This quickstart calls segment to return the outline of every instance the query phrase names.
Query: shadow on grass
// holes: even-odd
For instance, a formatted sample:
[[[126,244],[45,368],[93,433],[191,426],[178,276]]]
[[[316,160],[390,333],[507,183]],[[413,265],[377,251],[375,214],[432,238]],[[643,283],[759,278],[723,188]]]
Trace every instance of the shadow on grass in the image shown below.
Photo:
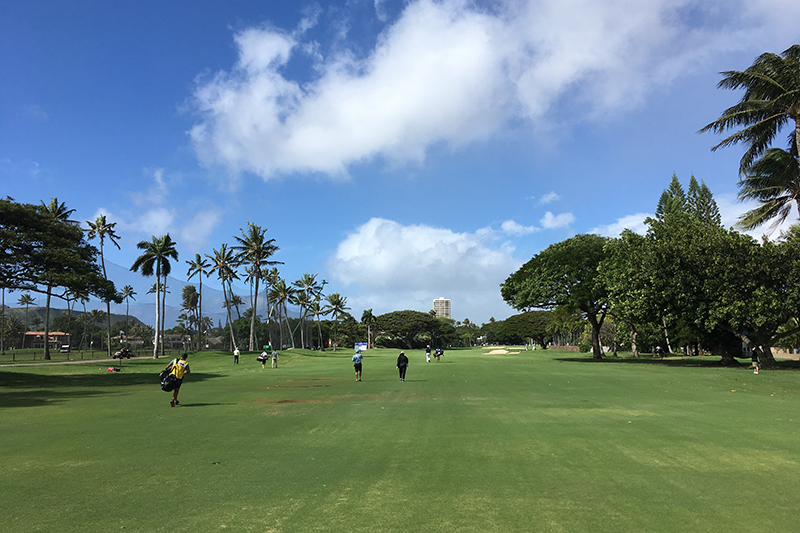
[[[0,372],[0,407],[27,407],[49,405],[66,401],[70,399],[115,394],[120,391],[116,387],[152,385],[154,390],[160,390],[158,374],[117,372],[104,374],[44,375],[22,372]],[[187,383],[204,381],[223,376],[219,374],[201,373],[192,373],[186,379]]]
[[[567,362],[592,363],[639,364],[656,365],[672,367],[679,367],[714,368],[723,367],[738,368],[736,367],[747,368],[751,364],[748,358],[745,363],[737,360],[732,363],[723,363],[723,359],[714,357],[675,357],[663,359],[647,357],[632,358],[607,356],[599,360],[594,359],[590,356],[585,357],[563,357],[555,358],[556,361]],[[788,360],[778,360],[776,367],[768,370],[800,370],[800,361]]]

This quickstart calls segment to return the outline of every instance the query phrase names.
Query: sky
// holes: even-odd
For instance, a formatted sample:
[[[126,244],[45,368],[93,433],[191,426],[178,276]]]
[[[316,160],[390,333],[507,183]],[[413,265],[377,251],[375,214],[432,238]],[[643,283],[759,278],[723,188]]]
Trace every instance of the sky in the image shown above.
[[[446,1],[341,0],[321,2],[173,0],[61,1],[26,0],[5,3],[0,22],[0,194],[28,203],[63,201],[82,225],[104,213],[116,226],[120,247],[104,246],[109,276],[120,287],[129,283],[138,292],[130,312],[153,324],[155,295],[145,294],[155,280],[127,271],[140,252],[135,244],[168,233],[176,241],[180,259],[173,264],[167,328],[177,315],[190,258],[230,245],[249,221],[265,228],[280,250],[272,257],[289,283],[310,272],[326,282],[325,293],[340,292],[356,320],[368,308],[376,315],[396,310],[430,311],[437,297],[452,299],[452,318],[482,323],[517,313],[501,299],[499,285],[530,258],[552,244],[584,232],[616,237],[624,227],[640,232],[674,173],[686,188],[691,175],[710,186],[727,227],[752,206],[737,202],[740,146],[711,151],[721,136],[696,133],[742,97],[741,93],[716,88],[722,70],[745,70],[761,52],[781,52],[800,41],[800,3],[795,0],[550,0]],[[218,279],[203,279],[209,315],[223,318]],[[247,300],[250,289],[240,282],[233,290]]]

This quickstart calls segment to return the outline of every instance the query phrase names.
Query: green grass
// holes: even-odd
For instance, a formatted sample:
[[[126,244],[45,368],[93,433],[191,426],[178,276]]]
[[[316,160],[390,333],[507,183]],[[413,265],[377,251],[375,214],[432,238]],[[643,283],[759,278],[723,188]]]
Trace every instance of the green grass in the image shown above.
[[[800,397],[796,370],[763,371],[758,377],[744,368],[698,367],[695,359],[593,362],[582,354],[548,351],[493,356],[477,350],[447,351],[441,362],[425,364],[423,351],[407,352],[411,361],[405,384],[397,381],[394,350],[370,351],[364,359],[364,382],[354,382],[349,352],[284,352],[278,369],[264,368],[246,353],[235,367],[229,354],[205,353],[190,356],[192,373],[186,378],[177,408],[169,408],[170,395],[159,390],[156,375],[166,360],[126,360],[124,372],[108,373],[106,364],[0,368],[0,530],[7,531],[430,531],[640,532],[645,531],[794,531],[800,509],[800,460],[797,455]]]

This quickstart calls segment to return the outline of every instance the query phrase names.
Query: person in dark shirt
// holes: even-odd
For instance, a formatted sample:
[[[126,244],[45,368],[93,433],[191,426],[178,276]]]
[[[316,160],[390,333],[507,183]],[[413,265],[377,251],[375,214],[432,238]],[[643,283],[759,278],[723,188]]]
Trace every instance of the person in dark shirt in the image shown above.
[[[402,350],[398,356],[397,363],[397,368],[399,371],[399,381],[405,382],[406,370],[410,361],[408,359]]]

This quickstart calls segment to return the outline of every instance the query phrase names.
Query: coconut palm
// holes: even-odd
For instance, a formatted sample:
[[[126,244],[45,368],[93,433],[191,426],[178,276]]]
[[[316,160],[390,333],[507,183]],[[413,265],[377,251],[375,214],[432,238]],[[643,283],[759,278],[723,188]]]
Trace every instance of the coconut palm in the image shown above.
[[[189,265],[189,269],[187,273],[188,278],[186,279],[190,280],[197,274],[199,282],[198,299],[198,313],[199,317],[202,317],[202,280],[204,275],[208,278],[210,265],[199,253],[196,253],[194,261],[185,261]],[[202,333],[201,329],[202,323],[202,318],[198,321],[198,337],[199,341],[198,350],[202,344]]]
[[[122,299],[126,301],[126,335],[129,335],[129,299],[135,299],[136,292],[131,285],[125,285],[122,289],[120,295]]]
[[[27,332],[29,328],[28,313],[29,306],[35,303],[35,299],[28,293],[23,293],[18,300],[18,304],[21,306],[25,306],[25,331]],[[25,337],[23,334],[23,339],[22,348],[24,348],[24,343]]]
[[[376,318],[373,313],[371,307],[370,309],[364,310],[362,314],[361,321],[363,324],[367,325],[368,329],[368,347],[371,347],[372,343],[371,342],[371,325],[375,324]],[[469,322],[466,318],[464,322]]]
[[[700,132],[711,131],[718,133],[738,128],[742,128],[723,140],[711,150],[744,142],[748,147],[740,162],[740,175],[745,175],[758,158],[767,152],[776,136],[787,126],[792,128],[788,143],[789,153],[797,158],[800,141],[800,45],[795,44],[781,54],[767,53],[760,55],[750,67],[743,71],[722,71],[723,79],[718,83],[718,88],[733,89],[744,89],[745,93],[740,102],[724,111],[720,118],[704,127]]]
[[[77,222],[69,219],[69,217],[76,211],[73,209],[68,209],[64,202],[58,202],[57,198],[53,197],[46,205],[42,200],[41,204],[44,211],[60,221],[72,224],[77,224]]]
[[[745,213],[739,218],[737,225],[741,228],[750,230],[760,226],[770,220],[776,219],[772,226],[773,230],[785,221],[792,211],[792,206],[796,205],[800,216],[800,163],[797,156],[778,148],[771,148],[757,161],[749,168],[745,176],[740,183],[740,191],[737,197],[742,201],[755,200],[759,203],[758,207]]]
[[[338,336],[338,318],[344,311],[351,309],[345,305],[348,303],[346,297],[342,297],[339,293],[332,293],[325,298],[328,304],[327,307],[328,312],[332,314],[334,318],[334,325],[335,329],[334,334],[334,345],[333,350],[336,351]]]
[[[165,280],[171,269],[170,259],[177,260],[178,256],[175,243],[168,234],[158,237],[153,236],[150,242],[142,240],[136,245],[143,253],[134,262],[130,270],[136,272],[141,270],[142,275],[148,277],[155,274],[156,280],[156,322],[153,357],[158,359],[158,348],[161,331],[163,339],[163,319],[160,312],[159,296],[162,291],[160,283],[163,275]],[[163,291],[166,297],[166,284]]]
[[[210,273],[216,272],[218,277],[221,282],[224,296],[232,348],[236,350],[237,346],[233,330],[230,308],[231,304],[226,287],[226,282],[228,286],[233,279],[239,279],[236,270],[236,263],[233,251],[227,248],[227,244],[223,243],[219,250],[212,250],[214,256],[205,254],[212,262]]]
[[[250,265],[251,269],[248,279],[250,280],[252,293],[251,302],[252,307],[249,343],[249,351],[255,350],[255,327],[259,282],[262,277],[263,270],[270,265],[282,264],[281,262],[269,261],[270,257],[280,249],[274,245],[274,239],[265,239],[266,229],[248,221],[246,231],[240,227],[241,237],[234,236],[238,244],[230,248],[236,251],[236,263]]]
[[[319,295],[316,296],[318,297],[309,304],[309,313],[315,316],[317,320],[318,330],[318,336],[319,346],[324,350],[324,345],[322,337],[321,322],[321,316],[326,314],[321,304],[320,300]]]
[[[103,311],[98,309],[94,309],[89,312],[88,320],[91,325],[95,327],[100,323],[102,323],[105,318],[106,320],[106,313]],[[102,336],[99,336],[101,343],[101,350],[102,348]],[[92,342],[93,340],[93,333],[92,335]]]
[[[306,348],[304,328],[304,323],[308,308],[312,300],[311,299],[308,293],[301,290],[296,290],[289,298],[289,302],[299,307],[301,311],[298,326],[300,327],[301,337],[301,348]]]
[[[108,223],[105,215],[99,215],[94,222],[87,221],[89,228],[87,236],[90,241],[96,237],[100,240],[100,253],[102,270],[104,279],[108,281],[104,260],[104,242],[106,238],[120,250],[120,247],[117,241],[118,237],[113,229],[117,223]],[[110,300],[106,300],[106,306],[107,308],[106,315],[108,323],[107,334],[107,344],[108,356],[111,357],[111,346],[110,342],[111,332],[111,323]]]
[[[283,346],[283,331],[282,326],[280,326],[282,316],[286,323],[291,339],[293,348],[295,347],[294,340],[288,320],[288,314],[287,303],[293,295],[295,291],[291,286],[287,285],[284,279],[279,278],[276,282],[272,283],[272,287],[270,293],[270,297],[275,304],[278,310],[278,316],[281,339],[281,346]]]
[[[307,310],[308,306],[314,299],[317,293],[321,290],[321,286],[316,280],[317,275],[315,274],[304,273],[300,279],[293,282],[292,285],[298,289],[298,292],[303,292],[307,297],[300,300],[304,303],[302,305],[298,304],[301,308],[301,323],[305,322],[305,318],[307,315]],[[303,330],[301,326],[301,334]]]

